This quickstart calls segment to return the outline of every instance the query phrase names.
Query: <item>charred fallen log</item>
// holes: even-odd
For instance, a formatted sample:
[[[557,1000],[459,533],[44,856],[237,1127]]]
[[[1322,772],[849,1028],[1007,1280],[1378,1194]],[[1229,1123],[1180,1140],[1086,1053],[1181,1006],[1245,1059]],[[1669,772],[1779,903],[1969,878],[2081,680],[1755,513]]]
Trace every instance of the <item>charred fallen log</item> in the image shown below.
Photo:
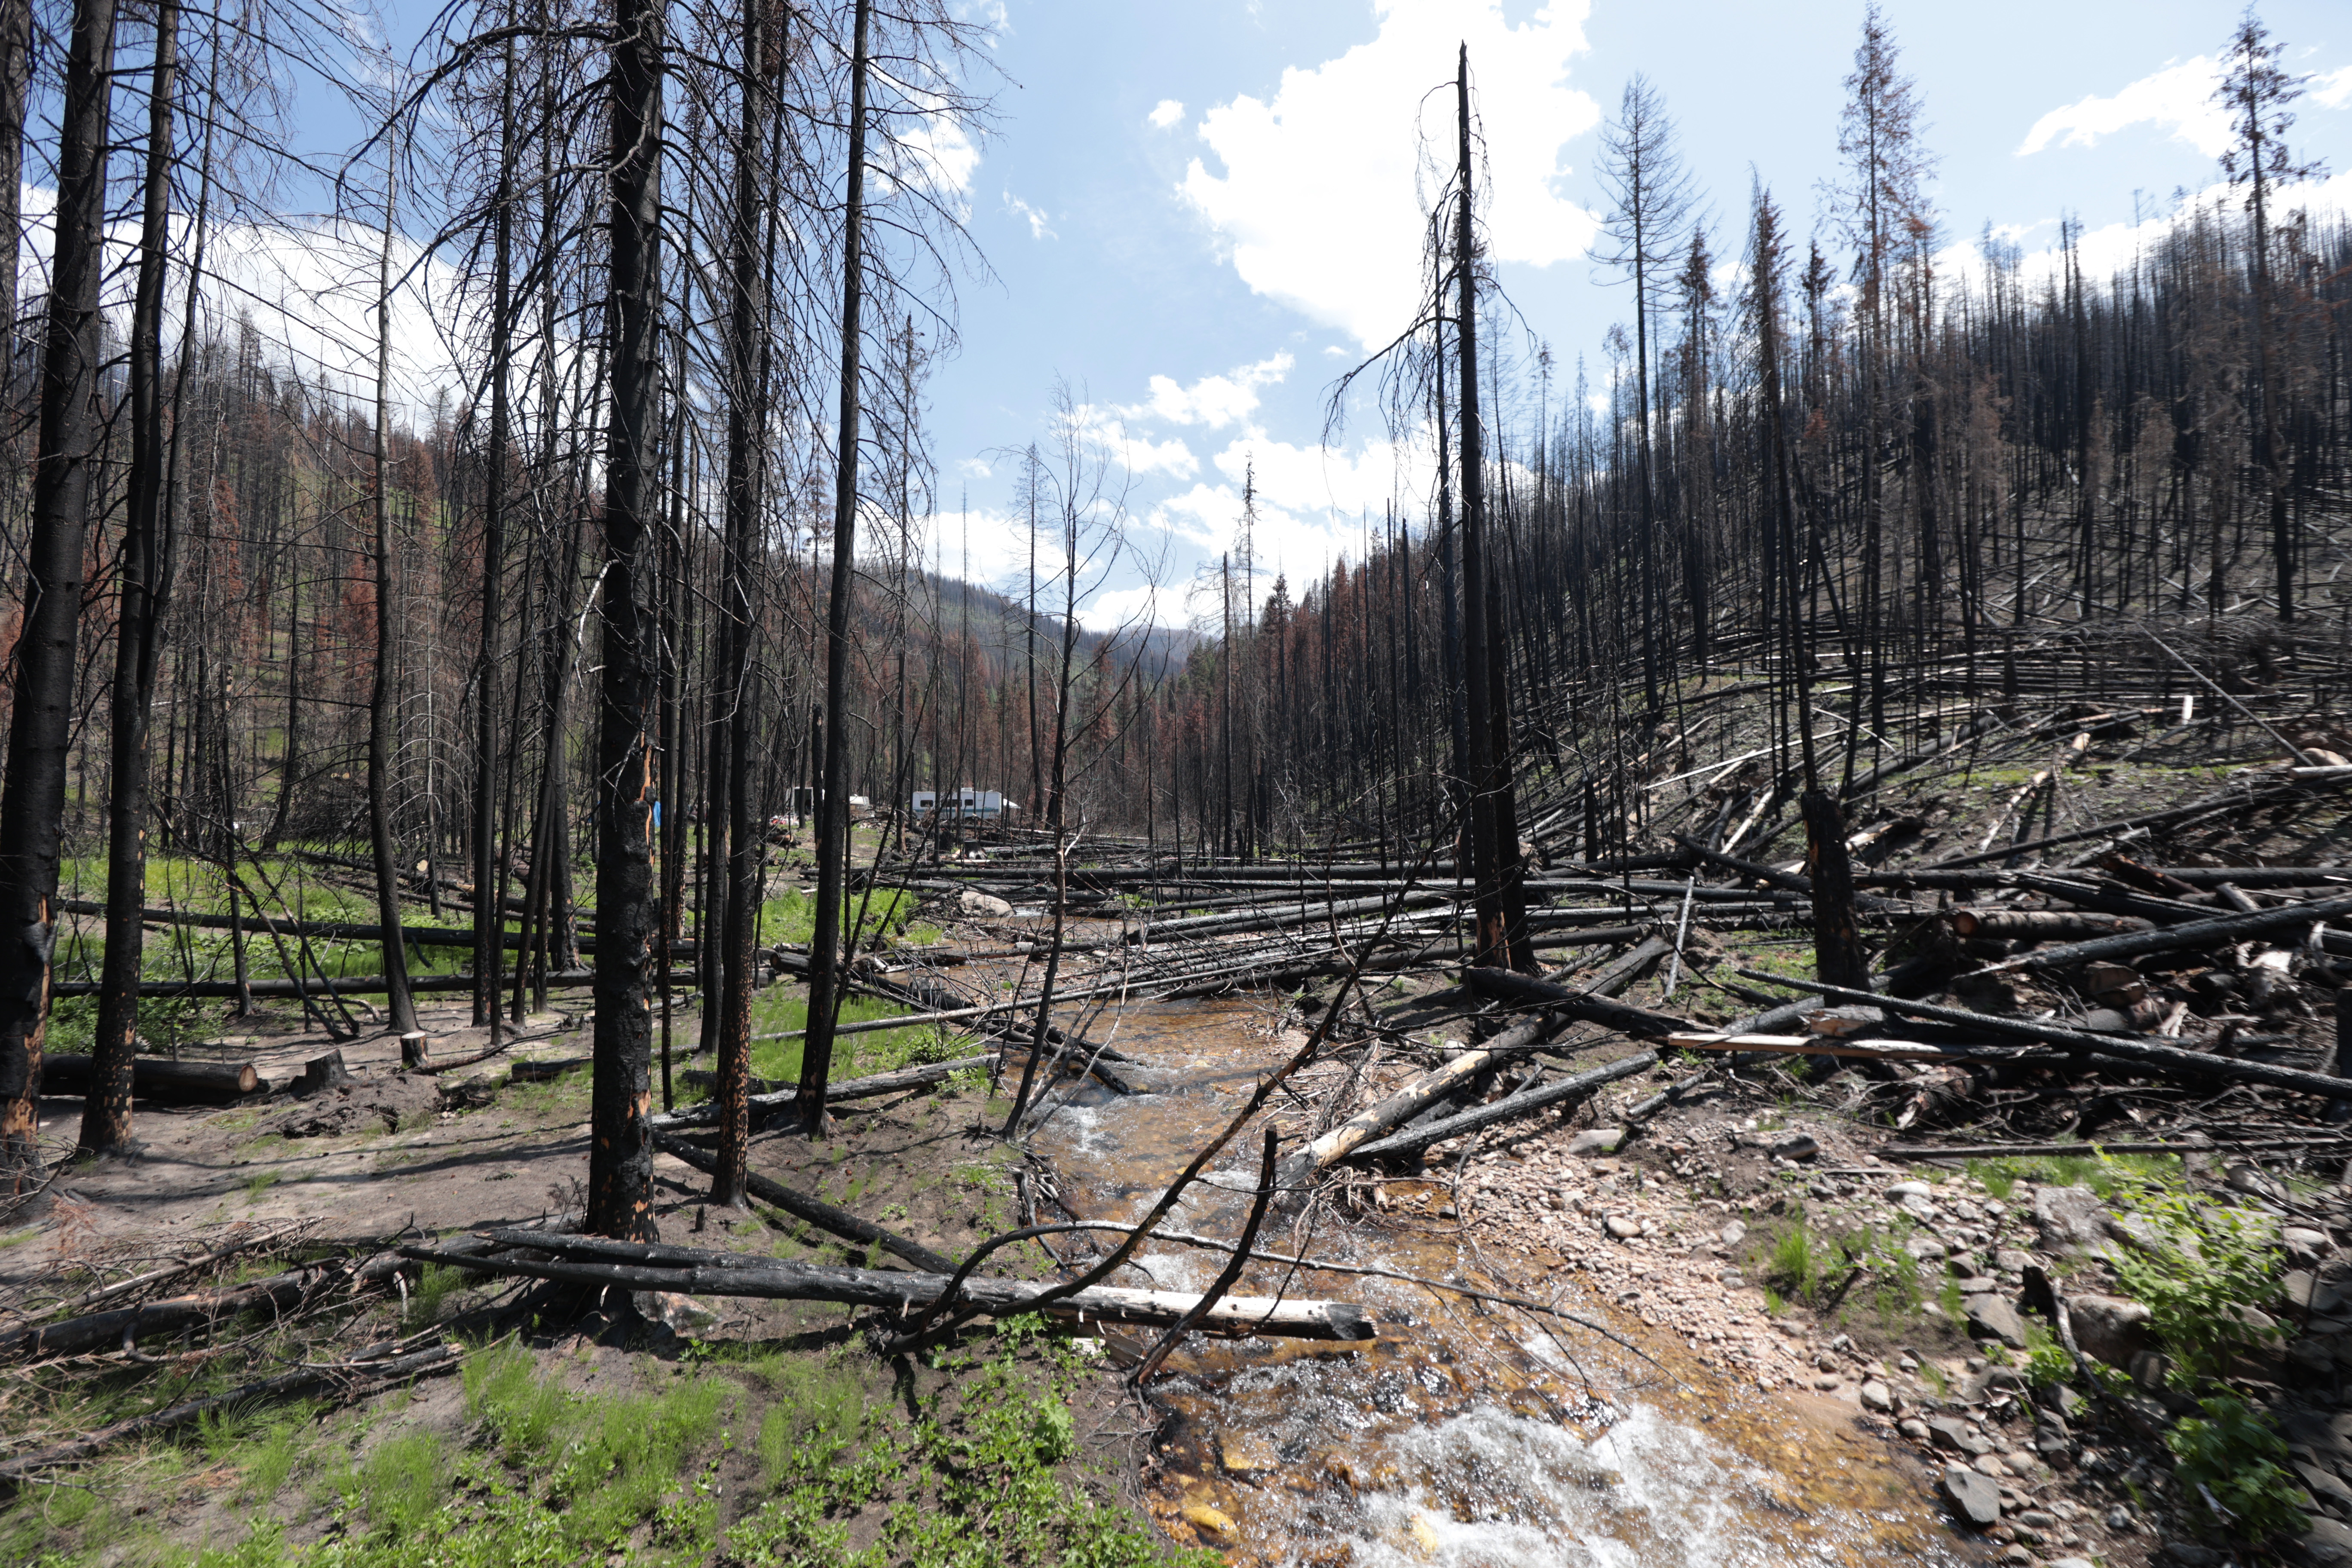
[[[625,1289],[776,1300],[824,1300],[900,1312],[937,1302],[950,1282],[947,1274],[824,1267],[761,1257],[532,1232],[499,1232],[491,1238],[551,1255],[547,1261],[509,1256],[473,1257],[442,1248],[412,1246],[399,1248],[402,1257],[488,1272]],[[1332,1341],[1363,1341],[1378,1338],[1378,1325],[1361,1306],[1347,1302],[1229,1296],[1218,1301],[1197,1326],[1205,1331]],[[1196,1294],[1097,1286],[1045,1304],[1042,1310],[1059,1320],[1164,1327],[1182,1320],[1200,1301]],[[1032,1310],[1052,1288],[1013,1279],[966,1277],[961,1288],[958,1308],[996,1318]]]

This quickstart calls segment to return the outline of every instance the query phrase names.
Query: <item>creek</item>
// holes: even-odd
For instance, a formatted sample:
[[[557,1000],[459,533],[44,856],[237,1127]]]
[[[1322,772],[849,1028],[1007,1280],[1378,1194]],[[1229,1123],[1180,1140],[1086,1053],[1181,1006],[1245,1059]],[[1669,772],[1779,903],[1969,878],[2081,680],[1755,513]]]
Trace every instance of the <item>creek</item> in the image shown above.
[[[1223,1548],[1244,1563],[1500,1568],[1504,1565],[1956,1564],[1987,1560],[1952,1532],[1917,1466],[1859,1426],[1852,1407],[1734,1381],[1685,1342],[1611,1308],[1579,1274],[1519,1257],[1483,1260],[1457,1227],[1371,1215],[1336,1221],[1326,1207],[1302,1233],[1276,1210],[1260,1240],[1261,1249],[1370,1266],[1546,1301],[1612,1329],[1635,1350],[1563,1320],[1391,1280],[1257,1263],[1235,1290],[1362,1300],[1383,1321],[1379,1341],[1349,1345],[1264,1340],[1192,1341],[1170,1358],[1150,1391],[1160,1420],[1144,1481],[1151,1510],[1177,1537]],[[1065,1203],[1082,1218],[1132,1222],[1241,1106],[1273,1056],[1259,1006],[1232,1001],[1134,1005],[1089,1029],[1154,1066],[1162,1092],[1123,1098],[1088,1088],[1055,1112],[1035,1141],[1054,1160]],[[1239,1233],[1256,1177],[1255,1135],[1242,1135],[1171,1216],[1166,1228],[1230,1238]],[[1138,1258],[1160,1289],[1203,1289],[1226,1255],[1155,1241]],[[1105,1337],[1129,1362],[1150,1342]]]

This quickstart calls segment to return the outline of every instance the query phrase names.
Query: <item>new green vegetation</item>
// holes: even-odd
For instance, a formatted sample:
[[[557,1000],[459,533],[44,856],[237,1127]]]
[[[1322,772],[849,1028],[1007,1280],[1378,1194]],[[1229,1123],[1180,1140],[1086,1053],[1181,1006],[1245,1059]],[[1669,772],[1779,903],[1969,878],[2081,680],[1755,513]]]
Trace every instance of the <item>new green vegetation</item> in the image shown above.
[[[562,1568],[600,1561],[739,1568],[950,1568],[998,1563],[1118,1568],[1163,1563],[1208,1568],[1216,1553],[1176,1552],[1143,1521],[1087,1486],[1070,1403],[1085,1362],[1066,1340],[1032,1318],[1001,1323],[993,1337],[898,1379],[849,1351],[712,1344],[676,1364],[638,1357],[626,1365],[636,1392],[580,1392],[552,1371],[550,1353],[506,1342],[475,1351],[463,1370],[462,1422],[422,1418],[423,1401],[395,1394],[372,1410],[331,1418],[313,1406],[222,1415],[177,1444],[121,1457],[67,1488],[33,1488],[0,1515],[0,1558],[53,1568]],[[197,1469],[235,1468],[232,1539],[187,1543],[168,1535],[172,1499],[210,1494]]]

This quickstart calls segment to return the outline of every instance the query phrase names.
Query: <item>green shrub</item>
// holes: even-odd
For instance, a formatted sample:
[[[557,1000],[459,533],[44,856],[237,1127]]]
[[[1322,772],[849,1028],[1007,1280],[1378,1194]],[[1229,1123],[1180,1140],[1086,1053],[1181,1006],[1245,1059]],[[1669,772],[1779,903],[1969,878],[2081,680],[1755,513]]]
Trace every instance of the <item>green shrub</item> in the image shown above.
[[[2211,1533],[2252,1542],[2305,1528],[2300,1510],[2306,1496],[2287,1465],[2286,1441],[2256,1412],[2235,1395],[2215,1394],[2200,1401],[2200,1415],[2179,1420],[2164,1438],[2176,1459],[2176,1478],[2183,1488],[2183,1504]]]
[[[2119,1289],[2150,1308],[2150,1327],[2188,1374],[2217,1374],[2236,1348],[2271,1333],[2250,1327],[2245,1311],[2275,1303],[2280,1287],[2273,1273],[2274,1233],[2269,1221],[2233,1207],[2200,1201],[2184,1190],[2159,1184],[2137,1173],[2127,1173],[2116,1186],[2117,1203],[2152,1226],[2161,1245],[2121,1247],[2112,1261]]]

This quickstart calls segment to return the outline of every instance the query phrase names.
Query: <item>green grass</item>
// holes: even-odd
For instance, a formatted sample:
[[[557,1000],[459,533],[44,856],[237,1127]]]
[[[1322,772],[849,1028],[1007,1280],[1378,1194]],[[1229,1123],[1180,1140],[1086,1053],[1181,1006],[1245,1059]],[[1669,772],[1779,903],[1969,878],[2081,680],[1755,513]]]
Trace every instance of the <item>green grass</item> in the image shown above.
[[[303,1407],[211,1422],[190,1443],[123,1458],[0,1510],[0,1554],[45,1568],[562,1568],[613,1560],[671,1568],[782,1568],[823,1564],[951,1568],[1066,1564],[1074,1568],[1212,1568],[1217,1554],[1172,1551],[1144,1521],[1078,1483],[1078,1435],[1069,1402],[1086,1362],[1037,1320],[1012,1320],[975,1349],[941,1353],[932,1364],[945,1378],[903,1376],[895,1390],[852,1350],[810,1355],[771,1345],[710,1345],[695,1369],[635,1363],[650,1387],[625,1394],[570,1392],[549,1376],[545,1357],[509,1342],[476,1352],[463,1372],[464,1426],[449,1430],[410,1422],[404,1398],[323,1426]],[[239,1470],[229,1537],[191,1546],[165,1542],[156,1525],[193,1477],[181,1457],[193,1452]],[[758,1458],[757,1480],[722,1494],[718,1478],[739,1430]],[[289,1542],[305,1499],[328,1516],[311,1545]],[[854,1533],[874,1543],[853,1552]]]
[[[1903,1246],[1911,1227],[1901,1222],[1885,1229],[1869,1226],[1835,1233],[1816,1227],[1800,1212],[1761,1238],[1759,1274],[1769,1300],[1785,1306],[1800,1302],[1843,1319],[1855,1309],[1867,1307],[1889,1329],[1915,1315],[1925,1297],[1919,1262]]]
[[[1967,1171],[1996,1199],[2008,1200],[2020,1182],[2029,1181],[2046,1185],[2087,1185],[2104,1200],[2113,1200],[2118,1192],[2143,1184],[2176,1188],[2183,1178],[2180,1160],[2178,1156],[2144,1154],[2104,1155],[2088,1143],[2083,1156],[2004,1157],[1967,1161]]]
[[[814,893],[793,890],[763,901],[759,935],[761,944],[806,945],[813,938],[816,909]],[[875,893],[869,901],[861,893],[845,896],[842,916],[845,928],[863,907],[866,915],[859,929],[859,945],[867,947],[877,933],[887,932],[895,937],[908,925],[918,902],[914,895],[904,891],[887,890]],[[934,931],[928,940],[939,941],[939,933]]]
[[[835,1043],[832,1071],[834,1079],[885,1071],[919,1063],[952,1059],[964,1053],[964,1037],[937,1025],[919,1025],[904,1028],[839,1037]],[[751,1014],[751,1069],[754,1077],[786,1081],[797,1079],[801,1068],[803,1041],[798,1038],[759,1040],[757,1036],[803,1030],[808,1026],[806,995],[796,987],[775,986],[754,994]],[[838,1016],[842,1022],[865,1022],[900,1016],[908,1011],[903,1006],[877,999],[855,997],[843,1000]]]

